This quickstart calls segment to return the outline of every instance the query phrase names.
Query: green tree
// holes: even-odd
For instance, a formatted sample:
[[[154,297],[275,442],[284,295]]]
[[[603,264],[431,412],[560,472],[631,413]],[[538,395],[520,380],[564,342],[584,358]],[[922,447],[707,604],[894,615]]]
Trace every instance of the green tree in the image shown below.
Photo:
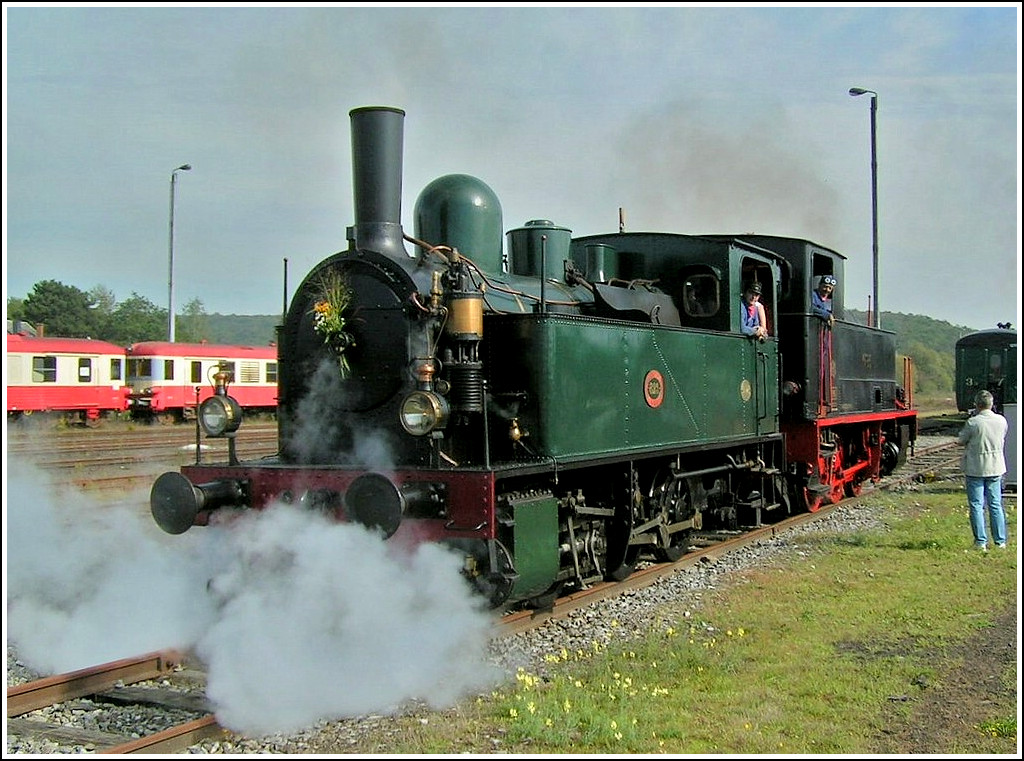
[[[107,340],[124,346],[143,341],[162,340],[166,338],[166,321],[167,311],[159,308],[148,299],[133,292],[131,297],[119,303],[113,313]]]
[[[954,393],[954,358],[952,354],[938,351],[918,341],[908,341],[906,353],[913,358],[914,366],[914,393]]]
[[[88,296],[92,302],[97,325],[97,333],[96,337],[105,340],[109,340],[112,328],[113,313],[117,306],[117,302],[113,291],[102,285],[96,285],[88,291]]]
[[[54,280],[47,280],[36,283],[24,302],[24,318],[38,327],[44,325],[46,335],[70,337],[98,337],[100,326],[92,299],[87,293],[73,286],[69,286]]]
[[[203,304],[199,299],[192,299],[184,307],[180,315],[176,316],[176,340],[183,342],[199,342],[205,340],[210,341],[209,320]]]
[[[22,320],[26,319],[24,309],[24,299],[13,297],[8,297],[6,311],[6,319],[11,321],[18,320]]]

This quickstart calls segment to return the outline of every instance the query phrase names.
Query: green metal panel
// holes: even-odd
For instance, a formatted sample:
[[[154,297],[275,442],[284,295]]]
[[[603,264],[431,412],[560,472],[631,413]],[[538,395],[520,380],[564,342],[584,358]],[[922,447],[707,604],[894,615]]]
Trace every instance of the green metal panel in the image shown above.
[[[512,592],[513,599],[524,599],[542,594],[549,588],[559,572],[558,522],[557,500],[549,495],[518,500],[512,502],[513,526],[513,551],[518,577]]]
[[[709,439],[737,438],[778,431],[777,352],[775,341],[759,343],[737,334],[682,330],[655,326],[549,315],[521,319],[514,336],[522,349],[521,382],[529,388],[532,406],[524,407],[520,416],[530,434],[530,446],[545,455],[563,459],[701,443]],[[647,399],[660,382],[661,394]]]

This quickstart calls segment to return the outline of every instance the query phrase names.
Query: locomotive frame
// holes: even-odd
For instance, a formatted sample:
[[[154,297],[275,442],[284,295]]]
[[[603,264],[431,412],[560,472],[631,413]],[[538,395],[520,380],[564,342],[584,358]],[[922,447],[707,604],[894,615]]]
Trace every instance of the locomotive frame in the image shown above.
[[[819,508],[898,466],[916,435],[916,414],[896,378],[893,334],[840,321],[827,358],[819,350],[820,331],[807,306],[810,279],[825,270],[841,275],[843,256],[807,241],[786,238],[622,232],[577,238],[549,220],[532,220],[503,237],[500,204],[490,187],[468,175],[446,175],[429,184],[416,200],[414,237],[400,227],[403,110],[372,106],[351,111],[355,223],[348,231],[349,247],[316,265],[295,293],[279,332],[279,455],[273,461],[237,462],[232,444],[240,421],[227,387],[217,383],[197,416],[208,435],[232,437],[229,463],[191,465],[159,476],[150,495],[154,520],[170,534],[230,519],[242,511],[287,502],[360,524],[394,543],[440,542],[461,554],[466,578],[494,605],[540,605],[559,591],[629,574],[641,555],[677,559],[706,525],[734,527],[741,521],[759,523],[765,513]],[[740,296],[752,279],[760,283],[774,336],[760,342],[740,334]]]

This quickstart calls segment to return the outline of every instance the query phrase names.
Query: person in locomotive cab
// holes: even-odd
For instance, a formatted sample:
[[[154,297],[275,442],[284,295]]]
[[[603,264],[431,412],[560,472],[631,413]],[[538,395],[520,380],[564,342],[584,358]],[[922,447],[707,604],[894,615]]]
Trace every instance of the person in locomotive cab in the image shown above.
[[[745,289],[742,300],[741,317],[741,330],[743,334],[764,342],[768,335],[767,320],[764,307],[760,300],[762,289],[759,282],[753,280]]]
[[[811,305],[812,313],[824,321],[830,329],[833,326],[835,318],[832,312],[832,295],[837,282],[835,277],[831,275],[823,275],[819,280],[818,285],[812,293],[812,303]]]
[[[993,542],[997,548],[1005,548],[1007,540],[1005,514],[1001,503],[1002,477],[1006,472],[1004,445],[1008,427],[1006,419],[992,410],[993,397],[990,391],[980,390],[975,397],[975,413],[967,420],[958,437],[958,443],[966,447],[962,460],[962,465],[970,514],[970,521],[976,549],[987,551],[988,542],[985,511],[987,507]]]

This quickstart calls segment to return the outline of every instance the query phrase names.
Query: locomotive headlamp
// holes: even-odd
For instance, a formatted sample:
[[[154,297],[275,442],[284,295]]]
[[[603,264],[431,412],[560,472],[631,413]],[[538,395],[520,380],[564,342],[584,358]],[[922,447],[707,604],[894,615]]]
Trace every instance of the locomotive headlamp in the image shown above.
[[[448,403],[444,398],[432,392],[426,391],[414,391],[403,399],[400,411],[400,420],[403,427],[408,433],[417,436],[422,436],[446,425],[449,413]]]
[[[218,438],[234,433],[240,426],[242,415],[240,406],[235,399],[225,394],[215,394],[201,403],[199,410],[199,418],[201,426],[209,437]]]

